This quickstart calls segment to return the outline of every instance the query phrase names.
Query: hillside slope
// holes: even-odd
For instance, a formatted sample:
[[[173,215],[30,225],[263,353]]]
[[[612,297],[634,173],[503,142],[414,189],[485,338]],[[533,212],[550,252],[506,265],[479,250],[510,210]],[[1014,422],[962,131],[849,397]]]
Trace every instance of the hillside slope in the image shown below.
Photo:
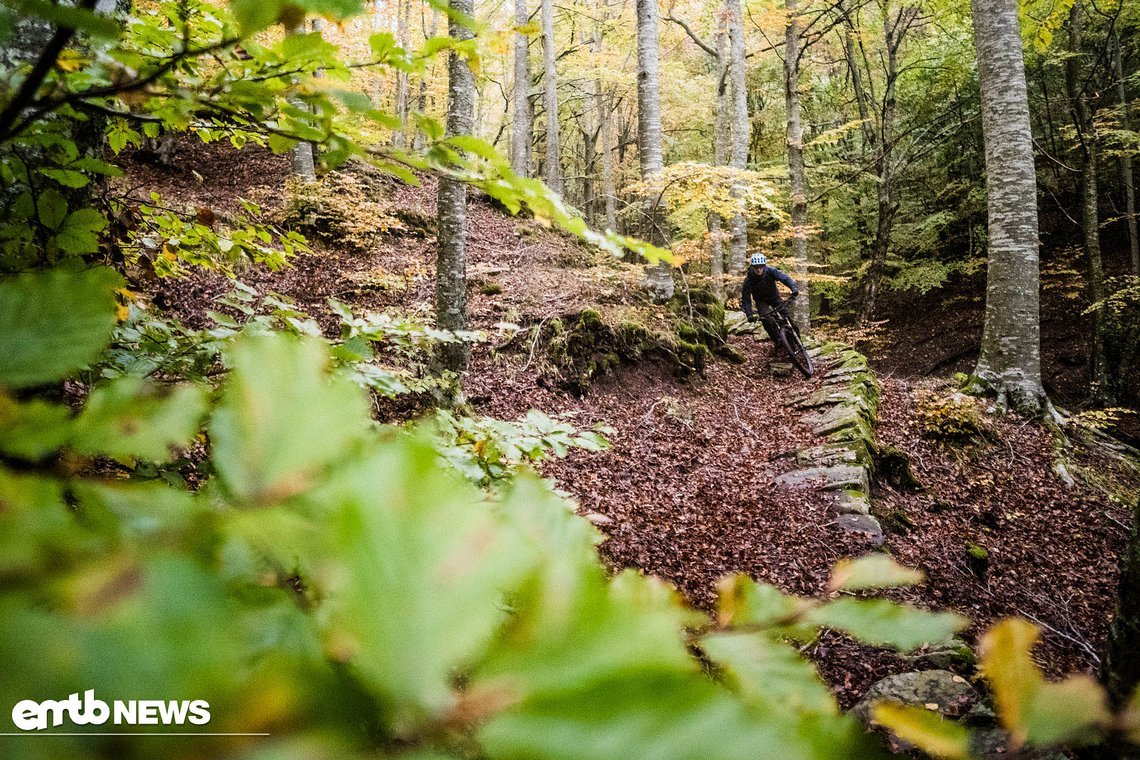
[[[643,302],[636,289],[640,268],[615,262],[531,221],[507,217],[486,198],[473,197],[470,206],[469,268],[472,326],[492,331],[492,343],[476,346],[466,391],[475,412],[511,420],[533,407],[582,427],[603,422],[614,428],[611,451],[594,454],[578,452],[544,470],[588,510],[609,538],[601,552],[614,567],[633,566],[671,580],[694,605],[708,607],[717,577],[739,571],[803,594],[818,594],[834,561],[876,548],[861,535],[844,531],[830,517],[830,502],[817,492],[777,487],[772,478],[792,467],[790,454],[815,442],[791,401],[818,383],[769,373],[770,345],[747,335],[728,339],[743,363],[714,359],[686,371],[657,354],[602,367],[584,386],[562,383],[539,340],[509,344],[495,326],[503,321],[520,325],[569,324],[586,310],[652,327],[668,323],[668,313]],[[983,625],[1009,613],[1031,617],[1046,627],[1040,659],[1051,673],[1096,669],[1112,608],[1117,560],[1126,535],[1127,508],[1108,496],[1128,486],[1114,461],[1089,452],[1075,454],[1074,467],[1091,475],[1067,486],[1053,470],[1054,448],[1048,431],[1016,419],[986,415],[987,439],[964,448],[941,444],[926,438],[915,408],[923,394],[948,392],[936,381],[886,380],[877,436],[906,455],[923,490],[908,493],[877,485],[876,509],[888,529],[883,549],[927,573],[929,584],[897,596],[930,608],[958,608]],[[422,189],[381,185],[395,228],[369,245],[348,244],[335,234],[313,236],[316,251],[282,272],[244,271],[240,279],[259,290],[284,293],[331,326],[327,299],[335,298],[359,310],[391,310],[428,317],[432,298],[434,188],[429,181]],[[222,210],[239,197],[253,197],[272,215],[285,215],[286,160],[249,147],[236,156],[229,147],[181,145],[176,169],[165,171],[136,161],[123,182],[143,194],[156,189],[173,204]],[[910,666],[904,659],[828,634],[815,644],[813,654],[848,705],[879,677]],[[152,283],[155,304],[197,325],[230,283],[220,275],[197,274],[185,281]],[[986,550],[985,563],[969,553],[971,546]]]

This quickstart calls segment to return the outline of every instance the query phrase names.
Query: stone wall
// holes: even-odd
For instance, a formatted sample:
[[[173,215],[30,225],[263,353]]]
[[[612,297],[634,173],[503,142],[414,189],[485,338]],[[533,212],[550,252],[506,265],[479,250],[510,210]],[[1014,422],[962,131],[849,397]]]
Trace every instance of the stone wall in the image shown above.
[[[826,343],[810,350],[824,381],[819,388],[795,400],[795,407],[805,413],[801,418],[823,442],[795,453],[797,468],[781,475],[776,480],[777,484],[798,488],[811,488],[830,493],[836,524],[843,529],[865,534],[873,545],[883,543],[883,530],[871,513],[871,489],[876,451],[874,430],[880,395],[880,386],[869,368],[866,357],[850,347],[839,343]]]

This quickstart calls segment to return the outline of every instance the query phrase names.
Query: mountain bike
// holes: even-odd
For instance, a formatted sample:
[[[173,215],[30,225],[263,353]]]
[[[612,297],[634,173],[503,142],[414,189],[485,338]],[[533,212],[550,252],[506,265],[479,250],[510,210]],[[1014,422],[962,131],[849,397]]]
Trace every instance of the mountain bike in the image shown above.
[[[794,299],[788,298],[779,305],[757,316],[762,319],[770,316],[775,323],[775,335],[778,346],[782,348],[795,368],[806,378],[810,378],[814,371],[812,360],[800,337],[798,329],[785,312]]]

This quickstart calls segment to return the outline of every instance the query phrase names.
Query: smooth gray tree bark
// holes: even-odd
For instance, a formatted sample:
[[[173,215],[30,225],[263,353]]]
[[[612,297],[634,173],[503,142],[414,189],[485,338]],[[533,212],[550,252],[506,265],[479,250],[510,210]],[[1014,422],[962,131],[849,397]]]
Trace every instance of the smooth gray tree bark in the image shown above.
[[[401,125],[393,134],[393,147],[399,150],[407,148],[407,127],[409,112],[409,80],[408,73],[397,69],[396,92],[396,115]],[[410,0],[396,0],[397,25],[396,42],[402,48],[407,49],[409,32],[409,26]]]
[[[613,154],[614,142],[612,94],[608,93],[600,76],[594,82],[594,96],[599,146],[597,150],[601,153],[602,195],[602,209],[606,229],[616,231],[617,227],[615,170]],[[604,44],[604,25],[609,13],[609,2],[606,0],[602,5],[595,29],[595,50],[600,57]]]
[[[746,55],[741,0],[725,0],[728,13],[728,34],[730,42],[729,63],[731,86],[731,144],[730,165],[735,169],[746,170],[751,139],[751,122],[749,117],[746,84]],[[730,259],[733,273],[743,274],[748,246],[746,219],[743,214],[736,214],[731,221]]]
[[[807,336],[810,325],[810,304],[808,274],[807,229],[807,188],[803,144],[803,127],[801,102],[799,90],[800,78],[800,65],[803,49],[803,42],[797,0],[785,0],[788,14],[785,37],[784,71],[785,77],[785,100],[787,116],[786,133],[787,158],[789,170],[789,185],[791,197],[792,253],[794,276],[800,289],[800,297],[792,306],[792,317],[802,335]]]
[[[1000,407],[1012,406],[1024,413],[1037,413],[1047,406],[1040,374],[1039,239],[1036,180],[1023,55],[1016,0],[971,0],[980,89],[988,198],[987,202],[989,242],[985,323],[980,354],[975,374],[995,389]]]
[[[732,135],[729,119],[730,102],[728,84],[729,72],[728,3],[722,8],[715,40],[715,53],[717,81],[717,94],[715,104],[714,129],[714,163],[719,166],[727,165],[730,156]],[[722,300],[725,295],[725,272],[724,219],[720,214],[712,212],[709,219],[710,247],[710,275],[713,292]]]
[[[547,185],[556,192],[562,193],[562,182],[559,110],[555,56],[554,24],[553,17],[553,0],[541,0],[544,64],[544,106],[546,113],[546,124],[544,178]]]
[[[616,202],[617,198],[614,159],[614,135],[612,109],[608,104],[612,97],[603,95],[599,81],[598,105],[602,119],[600,127],[604,205],[605,224],[607,229],[617,231],[618,227]]]
[[[532,86],[529,59],[529,40],[527,35],[516,31],[514,39],[514,82],[511,149],[511,160],[512,170],[518,175],[529,176],[533,126],[533,116],[530,98],[530,90]],[[516,27],[524,27],[530,19],[526,0],[514,0],[514,20]]]
[[[638,136],[639,158],[642,178],[652,188],[654,177],[662,172],[664,167],[659,87],[659,31],[657,0],[637,0],[638,108]],[[648,242],[663,247],[669,246],[668,222],[657,193],[651,189],[645,201]],[[666,261],[647,266],[644,285],[655,300],[664,301],[672,297],[674,290],[671,267]]]
[[[467,327],[466,280],[466,211],[467,189],[464,183],[440,177],[437,198],[438,209],[436,309],[436,323],[439,328],[447,330],[463,330]],[[475,98],[475,77],[466,60],[452,51],[448,59],[448,105],[446,131],[448,136],[471,134],[473,129]],[[441,344],[438,355],[440,366],[458,372],[466,371],[469,360],[469,350],[466,343]],[[458,40],[472,39],[473,31],[453,15],[449,20],[449,35]],[[474,0],[450,0],[449,7],[455,13],[471,18],[474,11]]]
[[[298,141],[290,151],[291,175],[305,185],[310,185],[317,182],[314,149],[312,143],[305,141]],[[289,100],[293,106],[303,109],[307,108],[306,104],[299,100]],[[304,31],[303,21],[301,26],[292,28],[289,34],[296,34]]]
[[[371,28],[375,32],[383,30],[385,25],[384,10],[384,6],[385,0],[374,0],[371,4],[371,11],[369,15]],[[384,90],[383,84],[380,77],[377,77],[376,84],[371,96],[374,108],[380,110],[384,108],[384,104],[383,100]]]

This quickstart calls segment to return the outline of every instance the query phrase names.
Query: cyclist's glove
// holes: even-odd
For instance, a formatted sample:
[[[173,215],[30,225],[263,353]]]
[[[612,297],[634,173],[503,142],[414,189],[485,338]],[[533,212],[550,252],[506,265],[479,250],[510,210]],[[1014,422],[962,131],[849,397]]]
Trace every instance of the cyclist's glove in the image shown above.
[[[800,295],[799,291],[793,291],[790,295],[790,299],[795,299]]]
[[[748,322],[753,323],[759,321],[759,317],[755,315],[752,315],[748,317]]]

